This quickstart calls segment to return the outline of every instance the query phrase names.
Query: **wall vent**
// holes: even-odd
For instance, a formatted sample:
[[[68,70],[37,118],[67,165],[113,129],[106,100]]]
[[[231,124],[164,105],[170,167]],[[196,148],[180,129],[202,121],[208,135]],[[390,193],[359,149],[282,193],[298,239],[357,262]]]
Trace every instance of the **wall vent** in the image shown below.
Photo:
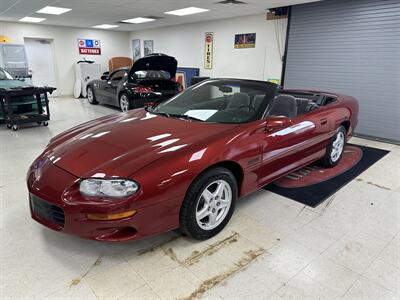
[[[237,0],[225,0],[217,2],[215,4],[233,5],[241,5],[246,4],[245,2]]]

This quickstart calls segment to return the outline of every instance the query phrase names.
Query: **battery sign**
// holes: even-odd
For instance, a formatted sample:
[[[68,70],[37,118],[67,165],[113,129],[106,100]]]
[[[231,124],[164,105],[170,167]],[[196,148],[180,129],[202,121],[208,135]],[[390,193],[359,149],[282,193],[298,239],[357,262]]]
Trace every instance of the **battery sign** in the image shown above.
[[[101,55],[101,45],[100,40],[88,39],[78,39],[78,46],[79,54],[86,55]]]

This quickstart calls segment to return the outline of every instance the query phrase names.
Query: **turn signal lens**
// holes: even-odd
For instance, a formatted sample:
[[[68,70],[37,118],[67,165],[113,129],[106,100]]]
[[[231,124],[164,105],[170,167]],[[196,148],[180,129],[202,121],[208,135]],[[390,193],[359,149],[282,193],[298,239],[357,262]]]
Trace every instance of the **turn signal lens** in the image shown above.
[[[105,221],[116,220],[130,217],[136,214],[136,211],[134,210],[130,210],[132,211],[121,212],[123,213],[107,214],[87,214],[86,216],[88,220],[94,220]]]
[[[137,86],[134,90],[134,92],[141,93],[150,93],[154,91],[151,87],[141,86]]]

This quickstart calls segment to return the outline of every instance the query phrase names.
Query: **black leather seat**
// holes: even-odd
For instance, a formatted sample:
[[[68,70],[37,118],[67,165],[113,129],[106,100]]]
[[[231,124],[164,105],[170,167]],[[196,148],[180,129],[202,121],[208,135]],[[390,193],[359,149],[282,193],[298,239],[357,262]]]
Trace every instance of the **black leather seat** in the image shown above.
[[[248,95],[249,94],[238,92],[230,96],[230,97],[227,108],[239,108],[247,110],[249,110],[250,103],[250,99]]]
[[[296,101],[295,97],[294,97],[290,95],[285,95],[281,94],[283,95],[278,95],[273,101],[270,111],[269,110],[269,115],[280,116],[285,116],[289,118],[293,118],[298,115],[297,114],[297,108]]]
[[[252,106],[254,110],[258,110],[264,101],[265,101],[266,95],[262,94],[263,95],[255,95],[252,102]]]
[[[299,116],[305,114],[307,111],[308,106],[310,101],[307,99],[300,98],[296,98],[297,112],[297,116]]]

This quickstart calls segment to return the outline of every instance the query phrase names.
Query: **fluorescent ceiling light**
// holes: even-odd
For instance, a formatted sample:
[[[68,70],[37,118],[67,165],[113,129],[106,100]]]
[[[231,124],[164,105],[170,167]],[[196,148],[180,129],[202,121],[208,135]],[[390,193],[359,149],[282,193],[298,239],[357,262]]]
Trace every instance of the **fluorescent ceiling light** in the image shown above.
[[[38,23],[43,21],[47,19],[43,18],[29,17],[25,17],[21,19],[18,21],[23,22]]]
[[[179,16],[183,16],[188,15],[200,13],[209,11],[209,9],[205,9],[196,7],[189,7],[185,8],[172,11],[165,12],[165,14],[170,14]]]
[[[118,25],[102,24],[103,25],[98,25],[92,27],[94,28],[103,29],[107,29],[119,27]]]
[[[132,23],[136,24],[148,22],[156,20],[152,18],[138,17],[136,18],[134,18],[121,21],[127,23]]]
[[[58,7],[51,6],[47,6],[37,11],[37,13],[47,14],[56,15],[60,15],[67,12],[72,10],[73,9]]]

